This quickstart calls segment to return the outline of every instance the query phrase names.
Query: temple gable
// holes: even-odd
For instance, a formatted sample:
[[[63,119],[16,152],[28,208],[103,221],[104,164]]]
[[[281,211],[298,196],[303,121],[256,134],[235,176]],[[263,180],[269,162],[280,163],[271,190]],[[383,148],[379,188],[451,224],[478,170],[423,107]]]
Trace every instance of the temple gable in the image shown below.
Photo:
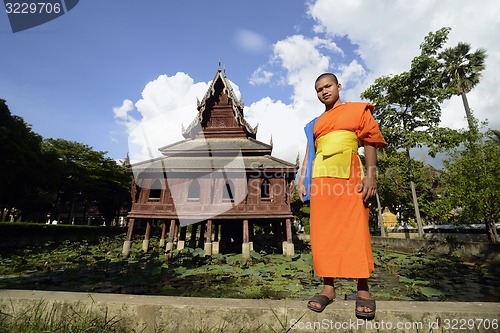
[[[203,137],[208,138],[222,138],[226,137],[239,138],[256,138],[257,128],[253,128],[248,124],[244,118],[243,112],[244,104],[236,98],[230,83],[227,79],[225,73],[219,68],[209,88],[202,101],[198,101],[197,110],[198,108],[198,115],[189,126],[187,129],[183,129],[183,135],[186,139],[191,138],[191,139]]]

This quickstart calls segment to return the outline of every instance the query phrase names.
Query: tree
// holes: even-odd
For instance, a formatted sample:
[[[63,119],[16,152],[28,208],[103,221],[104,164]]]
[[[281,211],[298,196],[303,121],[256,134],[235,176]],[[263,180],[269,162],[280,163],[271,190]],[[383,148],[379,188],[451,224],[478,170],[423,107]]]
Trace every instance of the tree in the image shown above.
[[[465,110],[469,130],[476,130],[473,114],[469,106],[466,94],[472,90],[474,86],[480,82],[481,73],[485,68],[486,51],[480,48],[471,54],[471,44],[460,42],[454,47],[448,48],[437,55],[441,66],[442,79],[441,79],[443,87],[448,88],[450,94],[461,96]]]
[[[5,100],[0,99],[0,212],[0,221],[11,213],[14,208],[20,212],[22,208],[32,203],[39,188],[43,176],[41,172],[42,168],[41,149],[41,144],[42,140],[41,136],[33,132],[30,125],[24,122],[23,118],[11,114]]]
[[[305,227],[306,233],[309,233],[310,219],[310,206],[309,202],[303,203],[300,199],[298,193],[296,185],[294,190],[291,202],[291,210],[294,217]]]
[[[489,130],[488,134],[489,140],[493,142],[495,144],[500,144],[500,130]]]
[[[415,210],[412,203],[412,193],[409,185],[408,162],[406,152],[395,152],[388,154],[383,151],[380,155],[378,163],[378,171],[377,190],[381,197],[381,206],[388,207],[392,212],[397,212],[401,220],[408,222],[413,225],[411,210]],[[442,221],[433,206],[438,197],[438,190],[441,183],[442,172],[429,165],[411,158],[411,166],[415,181],[415,188],[418,195],[419,206],[423,217],[436,223]]]
[[[438,70],[441,66],[435,56],[447,39],[450,28],[443,28],[433,33],[429,33],[420,46],[421,54],[413,59],[409,70],[398,75],[386,76],[376,79],[374,84],[361,94],[361,98],[367,99],[373,102],[375,106],[374,116],[379,122],[382,132],[388,143],[388,153],[403,150],[406,155],[408,166],[408,173],[412,197],[419,234],[423,237],[423,226],[420,214],[411,162],[410,149],[425,146],[429,147],[429,154],[434,157],[437,152],[456,146],[461,138],[458,132],[451,129],[440,127],[441,110],[440,105],[449,95],[445,89],[440,86],[441,76]]]
[[[15,218],[27,218],[33,221],[45,221],[47,212],[69,211],[69,220],[71,221],[76,204],[80,203],[87,207],[94,206],[98,208],[108,224],[119,212],[130,204],[130,178],[124,166],[105,156],[106,152],[95,151],[87,145],[62,139],[45,139],[31,130],[31,126],[24,122],[23,118],[11,114],[5,100],[0,99],[0,222],[10,215],[15,215]]]
[[[121,209],[130,207],[130,188],[131,178],[124,164],[119,164],[113,160],[108,158],[103,160],[102,159],[102,164],[96,176],[96,183],[100,185],[95,190],[93,194],[96,204],[105,220],[106,224],[109,225],[112,219],[118,217]]]
[[[56,200],[53,207],[56,214],[64,210],[69,211],[69,218],[71,222],[77,202],[83,205],[85,210],[91,206],[95,206],[99,208],[107,224],[110,224],[111,219],[116,216],[121,207],[127,206],[129,198],[130,178],[124,166],[109,158],[105,157],[106,152],[95,151],[87,145],[62,139],[45,139],[43,143],[45,151],[56,155],[58,162],[59,177],[53,180],[58,187]]]
[[[446,181],[443,190],[443,201],[448,212],[455,211],[456,213],[453,219],[461,223],[484,222],[490,243],[499,243],[495,222],[500,218],[500,171],[498,167],[500,163],[500,145],[493,140],[484,140],[484,133],[475,133],[476,137],[469,141],[462,150],[456,149],[452,155],[452,159],[444,161],[446,172]]]

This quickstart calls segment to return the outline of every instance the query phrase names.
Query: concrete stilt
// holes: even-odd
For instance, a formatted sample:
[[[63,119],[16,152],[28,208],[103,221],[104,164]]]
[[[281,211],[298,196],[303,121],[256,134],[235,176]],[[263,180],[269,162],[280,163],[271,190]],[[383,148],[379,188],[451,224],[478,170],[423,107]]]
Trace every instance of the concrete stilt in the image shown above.
[[[283,255],[285,255],[286,256],[288,252],[288,243],[287,241],[283,241],[282,244],[282,251]]]
[[[144,239],[142,245],[142,250],[146,253],[148,252],[149,246],[149,239]]]
[[[219,244],[219,236],[220,226],[220,222],[216,222],[214,226],[214,239],[212,243],[212,255],[215,255],[220,253]]]
[[[212,243],[210,242],[205,242],[204,246],[205,256],[209,256],[213,254],[212,249],[213,251],[212,247]]]
[[[147,222],[145,234],[145,237],[143,241],[142,248],[145,253],[147,253],[149,249],[149,244],[151,232],[151,220],[148,220]]]
[[[287,242],[286,252],[286,256],[290,256],[291,257],[295,256],[294,245],[292,242]]]
[[[287,256],[293,256],[295,255],[292,234],[291,225],[291,221],[290,219],[286,219],[285,223],[286,235],[286,247],[283,248],[284,252],[282,253]]]
[[[213,242],[212,245],[212,255],[215,255],[220,253],[219,250],[219,242]]]
[[[287,256],[291,256],[291,257],[295,256],[294,244],[291,241],[289,244],[288,242],[287,252]]]
[[[132,242],[127,240],[125,240],[123,245],[122,254],[123,258],[128,258],[129,255]]]
[[[242,246],[242,258],[246,259],[250,258],[250,243],[243,243]]]
[[[249,225],[248,220],[244,220],[243,223],[243,235],[242,254],[242,258],[250,258],[250,252],[249,233]]]
[[[165,243],[166,229],[166,223],[167,222],[163,221],[162,226],[161,239],[160,237],[159,247],[161,248],[165,247]]]
[[[165,250],[165,252],[168,252],[172,250],[173,248],[173,244],[175,236],[176,224],[176,222],[173,218],[170,222],[170,224],[167,242]]]
[[[126,241],[125,241],[123,246],[122,253],[123,258],[128,258],[131,246],[132,241],[131,243],[132,238],[134,223],[135,223],[135,219],[134,218],[130,218],[126,237]]]

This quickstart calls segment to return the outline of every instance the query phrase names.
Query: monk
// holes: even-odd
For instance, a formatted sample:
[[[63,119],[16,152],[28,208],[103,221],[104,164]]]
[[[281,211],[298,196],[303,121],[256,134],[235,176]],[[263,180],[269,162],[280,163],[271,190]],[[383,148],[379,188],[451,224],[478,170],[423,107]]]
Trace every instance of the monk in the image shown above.
[[[314,268],[316,275],[323,277],[324,283],[322,291],[308,302],[308,308],[321,313],[335,298],[334,278],[356,278],[358,282],[355,313],[358,318],[371,320],[375,317],[376,303],[369,292],[368,279],[374,268],[368,223],[369,217],[368,200],[376,194],[376,149],[388,145],[382,136],[377,123],[372,116],[373,104],[357,102],[342,103],[339,93],[342,88],[334,74],[325,73],[316,78],[315,87],[318,98],[325,106],[325,112],[305,126],[308,142],[298,187],[299,197],[303,202],[310,200],[310,232]],[[365,172],[358,155],[359,146],[364,146],[364,153],[366,164]]]

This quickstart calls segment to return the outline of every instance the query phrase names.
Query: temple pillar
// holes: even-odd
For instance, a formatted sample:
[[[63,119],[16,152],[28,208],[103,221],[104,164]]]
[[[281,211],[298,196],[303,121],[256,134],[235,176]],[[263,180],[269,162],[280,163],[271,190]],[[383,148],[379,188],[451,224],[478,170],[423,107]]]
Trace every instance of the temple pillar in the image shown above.
[[[292,234],[291,223],[290,219],[286,219],[285,222],[285,233],[284,233],[286,237],[283,242],[283,254],[287,256],[293,256],[295,255]]]
[[[189,242],[189,246],[192,248],[196,248],[196,240],[198,228],[198,224],[192,224],[191,227],[191,233]]]
[[[162,220],[162,229],[160,241],[159,246],[160,248],[164,248],[165,246],[166,227],[166,221],[164,220]]]
[[[148,219],[147,222],[145,234],[142,246],[143,251],[146,253],[148,252],[150,239],[151,231],[151,223],[152,223],[150,219]]]
[[[212,255],[219,254],[219,238],[220,222],[216,222],[214,226],[214,239],[212,243]]]
[[[200,224],[199,222],[200,227],[199,232],[199,236],[196,248],[204,248],[205,238],[205,233],[206,227],[205,223],[201,222]]]
[[[175,221],[174,226],[174,230],[173,237],[174,235],[172,242],[176,243],[174,242],[177,240],[178,240],[179,227],[180,223],[181,222],[177,223],[177,221]]]
[[[173,249],[174,237],[175,239],[176,222],[173,218],[170,222],[169,231],[165,252],[169,252]]]
[[[124,242],[122,250],[122,254],[123,258],[128,258],[131,246],[132,241],[133,229],[135,221],[135,219],[130,217],[128,227],[126,238],[126,239]]]
[[[187,229],[187,226],[183,226],[185,227],[180,227],[179,238],[178,236],[177,246],[177,250],[181,250],[184,249],[185,245]]]
[[[206,257],[208,255],[212,255],[212,241],[211,243],[212,237],[212,220],[208,219],[206,223],[205,240],[204,249]]]
[[[242,258],[246,259],[249,258],[250,258],[250,253],[249,234],[249,223],[247,219],[243,220],[243,234],[242,253]]]

